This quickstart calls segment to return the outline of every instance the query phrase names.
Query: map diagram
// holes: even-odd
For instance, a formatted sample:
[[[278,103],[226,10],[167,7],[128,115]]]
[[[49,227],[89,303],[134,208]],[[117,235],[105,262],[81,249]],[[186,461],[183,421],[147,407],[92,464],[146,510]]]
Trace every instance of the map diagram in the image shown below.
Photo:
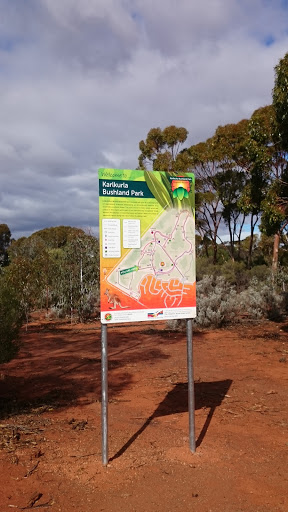
[[[163,212],[160,216],[141,238],[141,247],[129,251],[107,277],[108,282],[123,293],[137,301],[140,307],[150,307],[156,304],[160,308],[175,308],[189,303],[189,294],[196,280],[195,271],[195,257],[193,244],[195,233],[194,219],[191,210],[180,210],[170,209]]]

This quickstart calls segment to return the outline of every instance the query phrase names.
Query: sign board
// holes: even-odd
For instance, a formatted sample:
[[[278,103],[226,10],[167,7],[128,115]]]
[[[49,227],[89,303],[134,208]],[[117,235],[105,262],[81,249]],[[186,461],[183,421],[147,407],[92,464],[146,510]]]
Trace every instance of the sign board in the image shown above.
[[[195,234],[194,174],[190,173],[170,173],[151,171],[108,169],[99,169],[100,282],[101,310],[101,323],[110,323],[191,318],[196,316]]]

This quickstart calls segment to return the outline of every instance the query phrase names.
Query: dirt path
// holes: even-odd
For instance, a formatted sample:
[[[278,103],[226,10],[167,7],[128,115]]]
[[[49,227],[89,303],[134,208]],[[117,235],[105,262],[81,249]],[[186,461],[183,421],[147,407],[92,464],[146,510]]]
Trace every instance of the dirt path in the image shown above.
[[[197,451],[194,455],[189,451],[187,397],[186,340],[184,334],[167,331],[163,322],[109,328],[109,466],[103,469],[101,461],[101,422],[100,325],[96,324],[71,326],[67,324],[42,321],[31,325],[22,335],[23,345],[17,359],[0,367],[0,447],[0,511],[25,510],[96,512],[198,511],[209,512],[288,512],[288,416],[288,324],[265,323],[232,329],[194,333],[194,371],[195,375]]]

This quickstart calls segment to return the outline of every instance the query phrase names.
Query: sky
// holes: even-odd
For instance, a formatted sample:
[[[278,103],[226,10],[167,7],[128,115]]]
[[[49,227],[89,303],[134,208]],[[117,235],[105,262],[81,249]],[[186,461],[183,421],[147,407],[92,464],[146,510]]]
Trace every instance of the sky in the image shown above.
[[[152,127],[183,126],[189,131],[188,146],[211,137],[218,126],[249,118],[255,109],[271,103],[275,66],[288,50],[288,0],[154,0],[0,0],[0,224],[7,223],[15,239],[47,227],[65,225],[86,229],[98,235],[98,194],[97,171],[100,167],[125,168],[135,169],[138,165],[139,143]]]

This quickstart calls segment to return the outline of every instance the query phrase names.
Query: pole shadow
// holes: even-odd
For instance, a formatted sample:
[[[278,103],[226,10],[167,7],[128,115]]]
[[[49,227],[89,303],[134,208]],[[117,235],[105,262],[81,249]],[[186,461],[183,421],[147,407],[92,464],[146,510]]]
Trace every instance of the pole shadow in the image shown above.
[[[135,433],[115,455],[108,460],[110,462],[122,456],[125,452],[145,430],[154,418],[180,413],[188,412],[188,383],[177,383],[172,390],[168,392],[166,396],[153,413]],[[210,409],[201,431],[196,441],[196,447],[199,447],[203,441],[213,417],[216,408],[220,406],[233,381],[228,379],[227,380],[211,382],[196,382],[194,386],[195,396],[195,410],[203,408],[208,408]]]

